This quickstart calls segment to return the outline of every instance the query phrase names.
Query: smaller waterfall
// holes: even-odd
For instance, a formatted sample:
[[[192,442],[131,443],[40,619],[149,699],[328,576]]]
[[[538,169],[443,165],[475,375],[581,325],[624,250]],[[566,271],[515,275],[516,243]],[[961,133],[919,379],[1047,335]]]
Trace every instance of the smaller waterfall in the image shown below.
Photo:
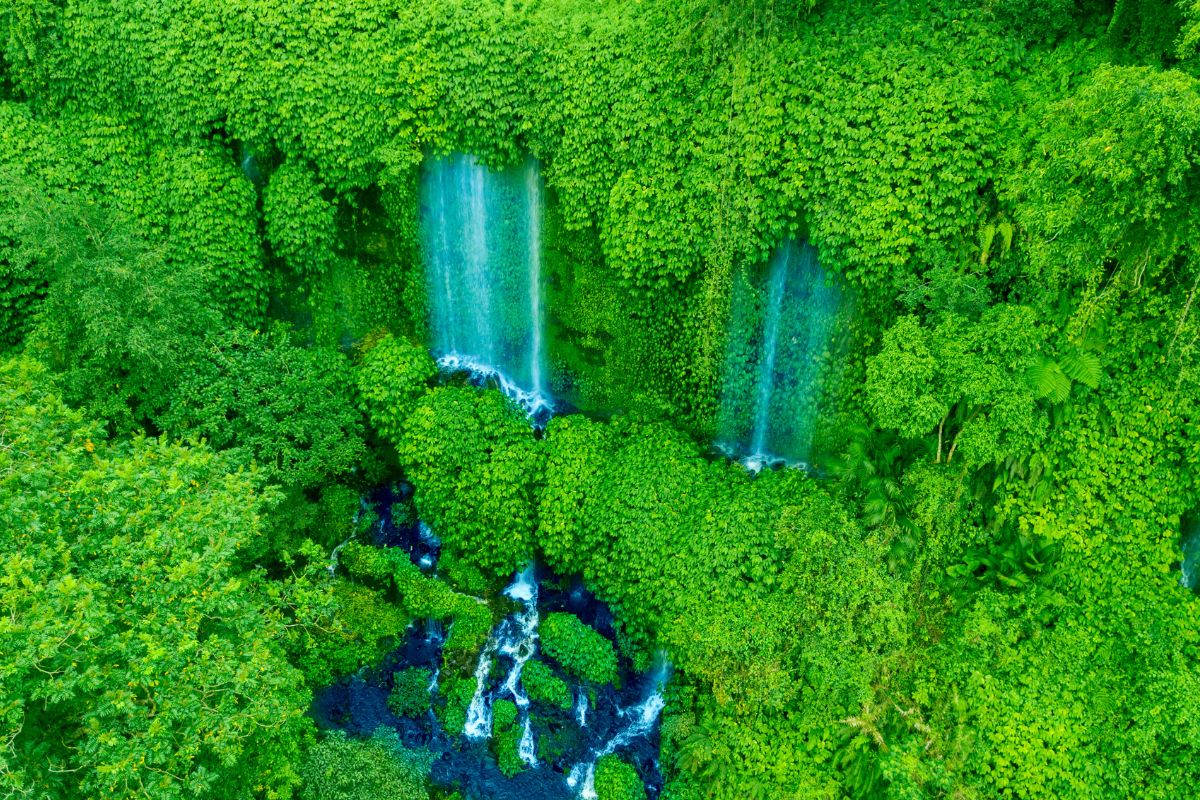
[[[476,689],[469,706],[463,734],[472,741],[490,738],[492,731],[492,697],[486,690],[493,656],[497,654],[507,656],[513,662],[501,686],[517,705],[523,732],[519,748],[520,757],[529,766],[537,765],[536,741],[533,735],[529,714],[530,701],[520,681],[524,665],[537,653],[539,614],[537,607],[538,586],[532,564],[517,575],[512,583],[504,590],[504,594],[522,605],[522,611],[505,618],[493,631],[479,657],[475,673]]]
[[[718,447],[732,456],[740,457],[753,472],[773,464],[804,465],[810,460],[823,386],[831,376],[833,342],[838,318],[842,310],[841,293],[820,267],[815,249],[810,244],[787,241],[778,249],[763,272],[752,269],[736,277],[731,299],[729,329],[718,419]]]
[[[523,167],[498,172],[490,170],[469,154],[427,160],[422,181],[421,229],[430,317],[431,346],[442,370],[452,372],[468,371],[478,383],[495,382],[499,389],[519,403],[533,420],[544,421],[553,411],[553,402],[546,385],[541,244],[543,204],[541,178],[536,162],[530,159]]]
[[[1179,584],[1184,587],[1193,591],[1200,590],[1200,523],[1198,523],[1182,536],[1181,541],[1182,558]]]
[[[619,715],[629,721],[617,733],[602,746],[589,754],[588,760],[575,765],[568,775],[567,784],[569,788],[576,791],[582,800],[597,800],[598,796],[595,789],[595,766],[600,759],[615,752],[639,737],[646,736],[652,732],[665,705],[664,691],[669,675],[669,665],[661,658],[658,665],[651,674],[648,683],[648,694],[642,702],[630,708],[621,710]]]
[[[578,723],[581,728],[587,727],[586,721],[588,706],[588,698],[587,693],[584,689],[580,688],[578,694],[575,710],[575,716]]]
[[[475,672],[476,688],[469,706],[463,732],[466,737],[471,740],[478,740],[490,737],[492,724],[491,709],[485,692],[487,679],[490,673],[492,655],[494,651],[489,644],[480,654]]]

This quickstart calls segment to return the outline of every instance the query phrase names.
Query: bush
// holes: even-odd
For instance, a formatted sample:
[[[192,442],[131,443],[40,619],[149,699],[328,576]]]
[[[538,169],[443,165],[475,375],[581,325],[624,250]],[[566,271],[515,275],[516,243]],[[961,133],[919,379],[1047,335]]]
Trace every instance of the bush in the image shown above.
[[[525,768],[525,764],[520,757],[519,748],[523,730],[521,726],[513,726],[508,730],[497,735],[495,740],[498,765],[501,772],[507,777],[511,778]]]
[[[573,615],[560,612],[555,612],[547,615],[540,632],[543,651],[561,665],[565,671],[577,678],[599,684],[615,683],[618,679],[617,660],[615,649],[610,641],[583,623]]]
[[[494,701],[492,711],[493,731],[497,733],[506,732],[511,729],[516,721],[518,715],[518,711],[514,702],[506,699],[499,699]]]
[[[430,708],[431,702],[429,687],[433,676],[432,669],[413,667],[395,672],[393,688],[388,698],[388,706],[397,716],[416,718],[423,716]]]
[[[302,768],[304,783],[299,800],[376,800],[387,797],[391,800],[426,800],[428,796],[425,786],[425,781],[431,759],[428,754],[405,750],[393,735],[378,733],[368,741],[351,740],[339,731],[331,734],[311,749]]]
[[[539,703],[544,703],[565,710],[570,709],[574,703],[571,691],[567,684],[553,673],[550,667],[541,661],[531,660],[525,664],[522,673],[522,683],[531,701]]]
[[[423,347],[404,338],[386,334],[380,338],[367,342],[354,376],[363,410],[374,427],[382,436],[394,443],[400,436],[401,426],[416,400],[425,393],[429,381],[437,372],[435,363]]]
[[[184,370],[171,396],[171,408],[156,420],[170,435],[204,437],[215,449],[236,449],[246,461],[253,461],[263,468],[271,481],[290,488],[310,488],[352,469],[364,455],[362,417],[349,390],[353,381],[348,359],[332,350],[294,346],[288,331],[281,329],[265,333],[235,329],[209,338]]]
[[[289,161],[279,168],[271,177],[264,191],[263,206],[267,237],[276,256],[283,260],[290,271],[299,276],[311,277],[323,274],[332,262],[337,237],[336,224],[336,208],[323,197],[323,188],[311,170],[304,165]]]
[[[595,787],[598,800],[646,800],[647,795],[643,783],[634,768],[614,755],[606,755],[597,762],[595,773]]]

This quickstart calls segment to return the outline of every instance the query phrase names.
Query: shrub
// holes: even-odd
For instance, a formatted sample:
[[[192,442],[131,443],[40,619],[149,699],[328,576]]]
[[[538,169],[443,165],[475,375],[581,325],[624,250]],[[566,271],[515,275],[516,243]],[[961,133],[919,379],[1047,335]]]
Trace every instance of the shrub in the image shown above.
[[[431,703],[429,688],[433,673],[429,668],[411,667],[395,673],[393,688],[388,698],[388,707],[399,716],[417,718],[425,714],[429,710]]]
[[[394,735],[379,734],[366,741],[348,739],[343,732],[334,732],[311,749],[302,768],[304,783],[299,800],[375,800],[386,797],[390,800],[425,800],[428,796],[425,784],[430,762],[429,755],[402,748]]]
[[[606,755],[597,762],[595,773],[595,788],[598,800],[646,800],[647,795],[643,783],[634,768],[614,755]]]
[[[550,667],[541,661],[531,660],[525,664],[522,673],[522,683],[529,697],[533,702],[544,703],[566,710],[572,708],[573,698],[569,686],[561,679],[554,674]]]
[[[611,642],[570,614],[557,612],[548,614],[541,627],[542,650],[557,662],[570,674],[580,679],[599,684],[615,683],[618,677],[616,652]]]

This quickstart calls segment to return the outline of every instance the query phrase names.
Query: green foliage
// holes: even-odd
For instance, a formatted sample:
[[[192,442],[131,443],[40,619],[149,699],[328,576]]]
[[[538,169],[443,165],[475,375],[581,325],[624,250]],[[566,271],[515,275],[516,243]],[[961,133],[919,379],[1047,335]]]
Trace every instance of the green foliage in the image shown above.
[[[541,646],[543,651],[561,665],[566,672],[580,679],[597,684],[613,683],[618,676],[616,652],[611,642],[569,613],[554,612],[547,615],[540,627]]]
[[[468,674],[464,676],[443,675],[439,682],[440,689],[445,699],[445,703],[435,706],[435,712],[444,729],[450,731],[461,731],[466,723],[467,712],[473,697],[476,684],[474,678]]]
[[[523,730],[517,726],[512,726],[502,732],[497,733],[495,737],[495,743],[498,767],[505,776],[511,778],[526,767],[519,753],[519,745]]]
[[[523,686],[532,702],[545,704],[565,710],[570,709],[574,702],[570,687],[562,679],[555,675],[549,666],[538,660],[530,660],[524,666],[521,677]]]
[[[447,543],[439,570],[460,589],[483,595],[532,555],[586,581],[615,612],[618,641],[643,664],[660,648],[674,665],[661,754],[673,800],[798,797],[1186,797],[1198,783],[1197,601],[1172,574],[1180,516],[1200,506],[1196,371],[1200,7],[1190,0],[1000,0],[866,4],[785,0],[506,3],[493,0],[295,5],[265,0],[174,4],[15,0],[0,17],[0,348],[21,347],[48,366],[65,407],[30,360],[4,366],[0,427],[0,536],[8,563],[0,627],[0,787],[36,796],[288,797],[303,771],[307,797],[424,797],[424,767],[394,758],[395,742],[321,739],[306,758],[308,689],[375,660],[415,617],[452,621],[435,713],[457,731],[475,686],[468,673],[494,619],[485,602],[421,574],[404,554],[348,543],[329,581],[329,547],[361,531],[356,486],[381,480],[388,455],[363,448],[354,401],[417,488],[416,508]],[[537,156],[548,184],[544,271],[554,391],[609,422],[571,415],[538,434],[496,392],[430,385],[435,365],[415,341],[425,315],[416,233],[418,168],[426,154],[464,149],[497,166]],[[737,280],[789,236],[816,244],[824,267],[859,295],[836,414],[819,425],[834,482],[787,471],[756,476],[709,457],[686,431],[710,442]],[[530,661],[526,685],[549,716],[571,698],[552,670]],[[627,767],[611,759],[597,767],[601,795],[636,790]],[[259,197],[232,152],[278,164]],[[503,770],[521,770],[515,724],[495,740]],[[160,425],[172,436],[201,434],[209,446],[122,438]],[[297,322],[295,336],[270,331],[264,252],[272,255],[271,314]],[[352,375],[339,354],[304,343],[359,348]],[[266,503],[265,480],[289,488],[282,503]]]
[[[479,599],[454,592],[445,582],[423,575],[403,551],[378,549],[351,541],[346,544],[341,553],[341,561],[352,576],[366,578],[391,586],[397,595],[399,604],[414,618],[453,619],[443,650],[447,665],[463,668],[484,644],[492,625],[492,611]]]
[[[506,699],[498,699],[493,702],[492,710],[493,742],[500,771],[507,777],[513,777],[526,766],[520,756],[519,751],[520,740],[523,734],[523,727],[516,725],[518,710],[514,702]]]
[[[400,437],[394,441],[402,465],[418,489],[415,500],[420,515],[442,536],[444,547],[452,553],[470,553],[471,559],[492,579],[508,575],[529,558],[535,517],[533,490],[541,467],[536,441],[520,409],[499,392],[462,387],[437,388],[422,397],[402,424]]]
[[[353,378],[348,360],[339,353],[318,348],[306,349],[295,346],[286,330],[264,332],[237,330],[209,337],[204,347],[193,354],[174,387],[171,408],[157,420],[162,429],[173,435],[203,438],[212,446],[260,466],[270,480],[288,488],[313,488],[351,470],[364,457],[361,416],[347,390]]]
[[[935,461],[951,463],[959,449],[968,465],[978,465],[1034,450],[1048,423],[1035,398],[1046,395],[1059,402],[1067,398],[1061,387],[1043,379],[1046,371],[1037,354],[1045,346],[1047,334],[1033,308],[1001,304],[989,308],[976,323],[954,314],[941,314],[933,325],[924,325],[914,316],[905,316],[884,333],[882,351],[867,362],[867,403],[879,426],[895,429],[908,438],[937,433]],[[1095,383],[1092,373],[1085,368],[1077,373]]]
[[[124,431],[162,408],[203,332],[219,322],[200,277],[169,264],[126,219],[75,194],[56,200],[35,197],[22,211],[20,237],[37,243],[33,258],[44,268],[49,286],[30,335],[29,349],[58,374],[65,400],[73,404],[87,403],[96,415],[108,418],[115,427]]]
[[[432,669],[412,667],[396,672],[393,677],[394,683],[388,698],[388,706],[396,715],[416,718],[421,718],[430,708],[430,685],[433,675]]]
[[[324,188],[310,169],[302,163],[289,160],[273,172],[263,194],[263,210],[267,239],[274,253],[294,275],[310,280],[326,272],[335,257],[336,231],[336,208],[323,197]]]
[[[426,392],[427,385],[436,373],[436,366],[426,349],[406,339],[388,334],[374,341],[368,341],[355,371],[354,378],[363,410],[375,429],[383,436],[394,441],[401,436],[401,425],[411,411],[414,404]]]
[[[595,769],[595,790],[599,800],[645,800],[646,796],[644,785],[634,769],[614,755],[607,755],[598,760]]]
[[[1178,41],[1178,56],[1181,60],[1190,61],[1195,65],[1197,57],[1200,53],[1200,3],[1193,0],[1190,4],[1185,0],[1180,4],[1186,21]]]
[[[298,673],[284,659],[281,644],[291,614],[259,572],[238,569],[238,553],[263,535],[261,511],[270,500],[254,473],[230,470],[228,462],[204,447],[183,447],[145,438],[106,443],[100,428],[47,392],[45,372],[26,359],[0,364],[0,426],[6,441],[0,452],[0,538],[5,557],[0,572],[1,635],[6,665],[0,673],[0,723],[7,746],[0,758],[0,782],[8,793],[51,792],[60,797],[128,796],[147,791],[162,798],[254,797],[267,784],[282,798],[297,781],[294,765],[309,724],[302,715],[309,702]]]
[[[404,749],[396,737],[381,731],[367,741],[348,739],[343,732],[332,732],[310,749],[303,765],[304,786],[298,796],[303,800],[374,800],[385,797],[401,800],[428,800],[425,783],[432,757],[426,753]]]
[[[1200,92],[1196,80],[1182,73],[1141,67],[1106,66],[1096,70],[1076,92],[1048,109],[1045,128],[1023,169],[1014,174],[1011,186],[1018,221],[1030,234],[1029,257],[1036,274],[1053,285],[1083,284],[1095,291],[1105,281],[1134,286],[1156,278],[1196,238],[1200,185]]]
[[[18,170],[10,167],[0,170],[0,180],[8,189],[0,207],[0,333],[0,347],[10,347],[19,344],[29,327],[33,314],[44,293],[44,278],[34,257],[32,237],[23,238],[21,229],[25,228],[23,216],[34,199],[28,178],[21,175]]]
[[[517,708],[514,702],[506,699],[498,699],[493,704],[493,730],[499,733],[508,732],[513,728],[518,716]]]

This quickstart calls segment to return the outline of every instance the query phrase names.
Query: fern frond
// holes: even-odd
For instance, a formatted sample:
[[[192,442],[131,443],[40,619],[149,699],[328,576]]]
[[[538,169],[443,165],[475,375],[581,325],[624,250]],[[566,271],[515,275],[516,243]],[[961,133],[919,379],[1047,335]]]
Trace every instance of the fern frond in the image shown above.
[[[1059,359],[1059,363],[1063,372],[1071,379],[1079,382],[1093,389],[1097,388],[1104,374],[1100,358],[1095,352],[1078,350],[1066,354]]]
[[[1047,398],[1054,403],[1064,403],[1069,397],[1071,385],[1071,380],[1056,361],[1041,356],[1037,362],[1030,368],[1027,376],[1030,384],[1037,396],[1041,398]]]

